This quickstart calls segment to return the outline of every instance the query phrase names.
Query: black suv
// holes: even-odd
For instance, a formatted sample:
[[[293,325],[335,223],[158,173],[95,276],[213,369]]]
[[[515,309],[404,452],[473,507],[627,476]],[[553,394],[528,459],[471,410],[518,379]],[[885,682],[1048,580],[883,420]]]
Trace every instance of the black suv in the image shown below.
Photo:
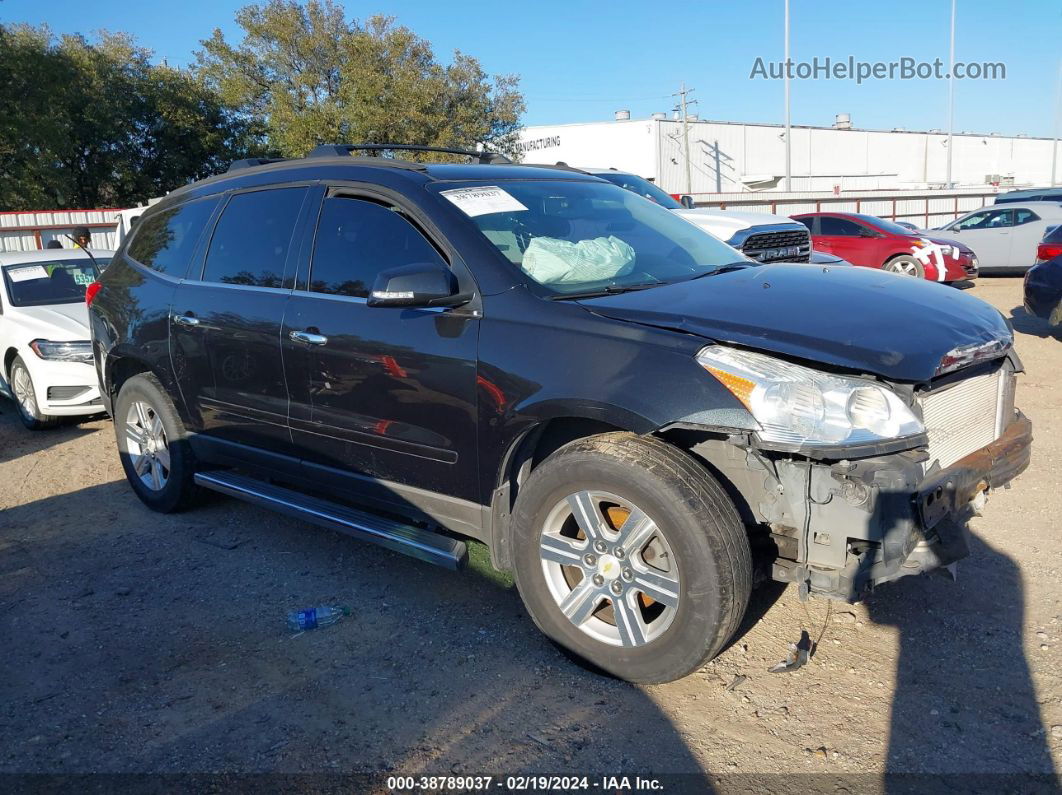
[[[553,640],[611,673],[636,682],[662,682],[686,675],[717,654],[738,627],[756,576],[795,583],[802,594],[854,600],[874,585],[948,564],[966,554],[965,521],[991,490],[1013,479],[1029,462],[1032,427],[1014,407],[1015,358],[1010,329],[998,311],[962,292],[869,269],[757,264],[664,208],[589,174],[508,164],[499,156],[468,152],[475,163],[426,164],[379,156],[351,156],[366,147],[324,146],[299,160],[240,162],[219,176],[177,190],[147,211],[88,297],[96,366],[125,472],[136,494],[154,511],[187,507],[199,488],[217,490],[456,569],[463,564],[469,537],[489,545],[493,565],[512,572],[533,621]]]

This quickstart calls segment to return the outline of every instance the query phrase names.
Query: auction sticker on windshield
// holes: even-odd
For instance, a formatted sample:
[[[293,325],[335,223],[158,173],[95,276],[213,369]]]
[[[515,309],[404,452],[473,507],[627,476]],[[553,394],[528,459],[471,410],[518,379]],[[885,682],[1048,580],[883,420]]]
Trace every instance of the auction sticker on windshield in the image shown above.
[[[48,278],[48,274],[44,267],[40,265],[34,265],[16,268],[8,268],[6,272],[11,282],[15,283],[32,280]]]
[[[502,212],[525,211],[529,209],[510,194],[497,186],[484,186],[486,187],[465,188],[442,191],[441,195],[445,197],[470,217]]]

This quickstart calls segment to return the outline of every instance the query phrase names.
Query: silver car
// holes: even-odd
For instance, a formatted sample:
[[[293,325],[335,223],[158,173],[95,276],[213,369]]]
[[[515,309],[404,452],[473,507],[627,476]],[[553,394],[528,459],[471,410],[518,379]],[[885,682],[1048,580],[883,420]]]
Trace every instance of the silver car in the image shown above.
[[[949,224],[939,227],[938,231],[968,246],[977,255],[980,272],[1018,268],[1026,269],[1034,264],[1038,245],[1048,228],[1062,223],[1062,204],[1042,201],[1003,204],[987,207],[965,214]]]

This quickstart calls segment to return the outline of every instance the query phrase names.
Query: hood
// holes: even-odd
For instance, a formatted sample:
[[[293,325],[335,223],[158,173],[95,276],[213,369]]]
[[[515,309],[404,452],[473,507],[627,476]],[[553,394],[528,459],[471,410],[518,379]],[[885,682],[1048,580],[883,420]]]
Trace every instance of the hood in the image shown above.
[[[673,210],[673,212],[725,241],[729,239],[737,232],[755,226],[785,224],[803,226],[789,218],[767,213],[745,212],[716,210],[705,208]]]
[[[915,235],[919,239],[924,239],[941,246],[952,246],[962,253],[972,255],[974,252],[966,245],[959,241],[951,239],[927,235]]]
[[[88,309],[84,302],[77,303],[15,308],[18,312],[18,324],[32,339],[36,338],[60,341],[85,340],[90,339]]]
[[[866,268],[815,268],[793,263],[751,267],[660,287],[580,301],[586,309],[606,317],[689,333],[711,340],[821,363],[855,373],[871,373],[893,381],[924,382],[933,378],[947,353],[1002,342],[1009,348],[1013,335],[1001,314],[988,304],[953,288]]]

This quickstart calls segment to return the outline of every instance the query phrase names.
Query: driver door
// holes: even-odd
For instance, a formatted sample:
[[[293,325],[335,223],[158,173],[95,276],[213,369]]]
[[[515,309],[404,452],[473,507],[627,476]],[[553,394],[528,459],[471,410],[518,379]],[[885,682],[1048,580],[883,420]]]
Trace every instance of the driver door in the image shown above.
[[[451,264],[439,239],[430,237],[401,206],[370,195],[332,193],[323,198],[311,249],[305,257],[297,288],[288,301],[280,337],[290,394],[289,421],[295,445],[310,477],[346,478],[355,491],[373,485],[375,493],[400,500],[395,485],[477,501],[477,362],[478,314],[453,310],[367,306],[366,299],[380,270],[417,263]]]

